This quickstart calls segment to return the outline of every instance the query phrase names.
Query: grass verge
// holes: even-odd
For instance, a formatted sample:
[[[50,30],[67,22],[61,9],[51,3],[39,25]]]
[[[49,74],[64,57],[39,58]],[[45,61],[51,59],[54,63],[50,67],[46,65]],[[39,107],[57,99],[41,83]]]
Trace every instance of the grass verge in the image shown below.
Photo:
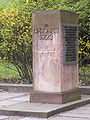
[[[0,60],[0,79],[20,79],[20,78],[19,74],[17,70],[13,64],[9,63],[5,60]]]

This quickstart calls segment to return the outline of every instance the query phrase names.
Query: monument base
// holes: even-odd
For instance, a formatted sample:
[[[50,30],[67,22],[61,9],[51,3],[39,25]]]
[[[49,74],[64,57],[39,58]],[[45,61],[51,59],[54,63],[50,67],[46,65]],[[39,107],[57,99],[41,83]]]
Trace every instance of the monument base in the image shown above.
[[[30,93],[30,102],[35,103],[43,103],[56,104],[60,104],[70,102],[76,100],[81,99],[81,93],[80,89],[77,89],[73,90],[67,91],[60,93],[52,93],[38,92],[35,91],[35,92]]]

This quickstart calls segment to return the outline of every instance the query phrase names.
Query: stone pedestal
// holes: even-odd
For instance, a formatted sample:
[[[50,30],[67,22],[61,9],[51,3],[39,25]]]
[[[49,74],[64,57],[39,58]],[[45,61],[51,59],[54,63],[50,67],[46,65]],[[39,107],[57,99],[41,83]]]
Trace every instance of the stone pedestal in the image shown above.
[[[79,99],[80,99],[80,92],[78,89],[78,28],[77,26],[78,22],[77,15],[73,12],[65,11],[53,10],[51,11],[38,11],[33,14],[33,87],[34,91],[31,95],[30,101],[33,102],[55,103],[63,103],[74,100]]]

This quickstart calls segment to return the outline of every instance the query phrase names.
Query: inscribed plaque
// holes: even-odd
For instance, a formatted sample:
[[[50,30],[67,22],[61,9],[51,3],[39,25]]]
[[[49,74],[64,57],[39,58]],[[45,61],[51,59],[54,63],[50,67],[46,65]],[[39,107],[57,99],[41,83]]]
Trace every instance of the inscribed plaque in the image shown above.
[[[78,49],[78,29],[77,25],[73,24],[75,25],[71,24],[63,24],[64,39],[64,63],[67,64],[72,64],[77,63]]]

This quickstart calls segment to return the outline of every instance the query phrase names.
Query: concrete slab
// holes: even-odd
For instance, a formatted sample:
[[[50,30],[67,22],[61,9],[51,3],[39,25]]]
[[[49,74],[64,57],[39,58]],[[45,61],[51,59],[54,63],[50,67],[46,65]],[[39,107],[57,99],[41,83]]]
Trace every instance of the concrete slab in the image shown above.
[[[23,96],[26,96],[28,94],[22,93],[17,93],[13,92],[15,93],[11,92],[0,92],[0,97],[1,95],[0,100],[0,101],[10,99]]]
[[[79,100],[72,102],[64,104],[50,104],[36,103],[24,102],[11,105],[4,107],[0,107],[0,114],[6,115],[17,116],[23,116],[30,117],[28,116],[33,117],[47,118],[58,113],[73,109],[80,106],[90,103],[90,98],[87,99]]]

